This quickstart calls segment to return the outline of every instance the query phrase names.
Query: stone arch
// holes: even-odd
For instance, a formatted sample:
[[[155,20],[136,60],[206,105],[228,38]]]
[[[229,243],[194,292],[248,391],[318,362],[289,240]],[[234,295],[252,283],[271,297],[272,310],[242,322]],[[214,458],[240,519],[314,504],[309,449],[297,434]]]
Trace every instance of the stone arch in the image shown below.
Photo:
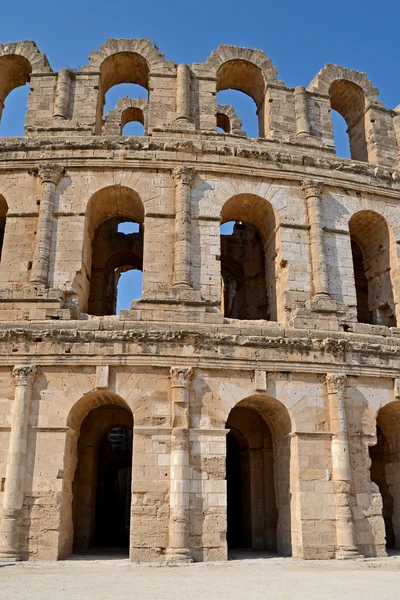
[[[376,418],[376,444],[369,447],[369,451],[371,462],[370,471],[371,481],[378,486],[382,504],[382,515],[385,527],[386,547],[390,549],[400,549],[400,471],[398,467],[400,458],[400,405],[397,400],[386,404],[377,411]]]
[[[277,81],[277,70],[262,51],[225,45],[221,45],[217,50],[212,52],[205,65],[213,71],[216,81],[216,92],[228,89],[233,89],[245,93],[253,99],[256,106],[259,124],[259,137],[265,137],[267,116],[267,109],[265,105],[266,87],[269,82],[282,83]]]
[[[238,118],[236,113],[234,109],[231,105],[222,105],[218,104],[216,108],[216,117],[217,127],[219,127],[225,131],[225,133],[229,133],[237,135],[246,136],[246,132],[242,130],[242,120]]]
[[[113,232],[117,232],[119,222],[124,221],[132,221],[138,223],[142,231],[144,224],[144,206],[142,201],[138,194],[133,189],[120,185],[113,185],[101,189],[94,193],[87,204],[86,213],[83,257],[82,276],[82,281],[87,283],[83,290],[82,305],[86,311],[90,292],[90,283],[92,268],[92,256],[94,239],[96,230],[106,222],[111,223]]]
[[[321,70],[309,85],[308,91],[330,96],[331,108],[339,113],[344,119],[347,125],[347,132],[349,137],[351,158],[359,161],[368,162],[369,158],[368,147],[371,123],[366,113],[367,105],[383,106],[378,100],[379,92],[368,79],[366,74],[334,65],[328,64]]]
[[[6,98],[11,91],[29,82],[32,74],[43,72],[53,72],[45,55],[41,53],[33,41],[23,41],[14,43],[0,44],[0,121]]]
[[[142,86],[149,91],[150,100],[150,87],[149,82],[152,74],[165,72],[174,73],[175,69],[173,63],[165,61],[164,57],[150,41],[145,39],[110,39],[102,46],[98,52],[94,52],[89,55],[89,65],[83,68],[83,71],[98,71],[100,75],[97,114],[97,133],[101,133],[103,108],[105,103],[105,95],[112,86],[123,83],[134,83]]]
[[[145,136],[147,134],[148,112],[148,101],[144,99],[133,99],[126,97],[119,100],[114,110],[110,110],[107,114],[104,120],[104,133],[107,135],[121,135],[123,127],[129,122],[133,121],[137,121],[143,124]]]
[[[351,241],[356,292],[358,320],[365,323],[396,326],[396,319],[399,301],[398,292],[393,284],[398,272],[397,252],[395,238],[392,230],[383,216],[372,210],[362,210],[353,214],[349,221],[349,229]]]
[[[364,72],[361,72],[332,64],[326,64],[319,72],[310,83],[307,89],[308,91],[325,95],[329,95],[329,91],[333,83],[340,80],[350,82],[357,86],[362,90],[369,102],[382,107],[382,103],[378,101],[379,90],[373,87],[372,83]]]
[[[129,406],[123,398],[108,390],[92,390],[81,397],[71,408],[67,418],[67,435],[63,479],[62,503],[60,521],[59,558],[64,558],[72,553],[74,545],[79,550],[86,550],[94,539],[95,513],[97,477],[96,473],[98,456],[98,447],[105,434],[112,429],[117,428],[133,429],[133,415]]]
[[[221,251],[220,255],[224,297],[222,303],[226,317],[244,319],[262,319],[277,320],[276,281],[275,273],[276,247],[276,241],[275,237],[276,223],[275,211],[267,200],[251,194],[239,194],[226,201],[221,210],[221,223],[235,221],[233,235],[221,235]],[[242,270],[236,269],[234,265],[240,263]]]
[[[286,555],[291,555],[292,549],[291,533],[290,486],[290,434],[292,430],[292,419],[286,407],[276,399],[266,395],[255,395],[244,398],[234,405],[227,416],[226,427],[229,431],[227,438],[227,459],[226,463],[227,489],[227,536],[229,549],[237,547],[246,547],[254,549],[262,549]]]

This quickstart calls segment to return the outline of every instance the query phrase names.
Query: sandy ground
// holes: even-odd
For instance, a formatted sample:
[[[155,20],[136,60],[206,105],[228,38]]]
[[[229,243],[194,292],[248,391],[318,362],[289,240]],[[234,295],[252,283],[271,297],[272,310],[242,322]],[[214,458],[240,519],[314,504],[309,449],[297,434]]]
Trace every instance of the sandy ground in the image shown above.
[[[372,559],[357,561],[299,561],[279,558],[236,560],[225,563],[200,563],[178,567],[137,565],[125,560],[90,559],[70,560],[56,563],[42,562],[27,562],[10,565],[0,565],[0,600],[129,600],[170,600],[174,599],[195,600],[267,600],[271,599],[322,600],[344,599],[349,600],[395,600],[400,598],[400,556],[384,559]]]

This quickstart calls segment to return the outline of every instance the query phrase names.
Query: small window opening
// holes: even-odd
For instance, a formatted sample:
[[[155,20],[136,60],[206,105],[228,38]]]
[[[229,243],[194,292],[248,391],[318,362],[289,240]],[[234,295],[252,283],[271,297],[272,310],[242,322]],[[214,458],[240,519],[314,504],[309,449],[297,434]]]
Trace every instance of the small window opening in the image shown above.
[[[0,136],[7,137],[17,137],[24,136],[24,130],[28,99],[30,88],[29,82],[26,84],[14,89],[8,94],[4,104],[5,105],[0,120]]]
[[[219,113],[218,112],[216,116],[217,122],[217,132],[220,133],[231,133],[231,125],[229,117],[225,114]],[[221,95],[225,92],[220,92]]]
[[[105,100],[104,113],[105,114],[110,110],[114,109],[119,99],[122,98],[129,97],[127,98],[138,99],[139,98],[148,99],[149,94],[147,89],[140,85],[132,83],[122,83],[113,86],[109,89],[105,96]]]
[[[122,129],[122,135],[125,136],[143,136],[144,134],[144,125],[141,123],[137,121],[130,121],[125,124]]]
[[[257,114],[257,107],[253,99],[245,93],[232,89],[219,91],[216,96],[218,104],[224,105],[229,105],[233,107],[238,118],[242,120],[242,129],[247,132],[247,137],[251,138],[255,138],[259,137],[259,122]],[[226,122],[219,119],[217,114],[217,126],[221,128],[226,133],[230,133],[230,126]],[[228,116],[226,118],[229,123]]]
[[[227,222],[221,225],[220,230],[220,234],[223,235],[232,235],[234,230],[235,222],[236,221],[229,221],[231,222]]]
[[[131,301],[134,300],[140,299],[142,292],[142,288],[143,274],[141,270],[135,269],[128,267],[123,267],[116,270],[116,277],[118,281],[117,286],[116,314],[119,314],[121,309],[129,309],[131,305]]]
[[[123,222],[118,224],[118,229],[116,230],[120,233],[127,234],[137,233],[140,231],[140,227],[139,223],[133,222],[127,221],[129,222]]]
[[[336,155],[342,158],[351,159],[351,154],[350,147],[349,136],[347,132],[347,125],[345,119],[336,111],[332,109],[331,112],[333,128],[333,132],[336,151]]]

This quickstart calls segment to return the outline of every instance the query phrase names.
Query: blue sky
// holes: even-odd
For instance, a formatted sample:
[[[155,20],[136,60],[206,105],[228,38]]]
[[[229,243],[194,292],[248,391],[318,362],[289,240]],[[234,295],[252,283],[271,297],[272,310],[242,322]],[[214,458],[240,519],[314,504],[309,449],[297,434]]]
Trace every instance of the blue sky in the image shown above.
[[[253,0],[241,2],[237,0],[189,2],[181,0],[152,0],[144,2],[122,0],[112,3],[101,0],[70,0],[65,3],[41,0],[19,0],[2,4],[0,28],[0,39],[2,43],[27,39],[35,40],[41,52],[45,52],[54,71],[64,67],[78,68],[88,63],[88,52],[94,51],[110,37],[148,38],[155,42],[167,59],[179,63],[204,62],[213,50],[223,43],[262,49],[277,67],[279,76],[288,86],[307,85],[326,63],[334,63],[366,72],[374,85],[380,89],[380,100],[391,109],[400,104],[400,68],[398,57],[400,2],[395,0],[383,0],[378,3],[367,0],[337,0],[331,3],[324,0],[283,1]],[[3,122],[0,126],[0,135],[14,135],[17,121],[18,95],[23,93],[19,90],[14,92],[13,107],[6,105]],[[239,103],[233,94],[237,111],[244,121],[243,127],[252,136],[252,100],[245,98]],[[125,304],[130,293],[128,283],[128,292],[123,294]],[[116,99],[110,97],[110,108]]]

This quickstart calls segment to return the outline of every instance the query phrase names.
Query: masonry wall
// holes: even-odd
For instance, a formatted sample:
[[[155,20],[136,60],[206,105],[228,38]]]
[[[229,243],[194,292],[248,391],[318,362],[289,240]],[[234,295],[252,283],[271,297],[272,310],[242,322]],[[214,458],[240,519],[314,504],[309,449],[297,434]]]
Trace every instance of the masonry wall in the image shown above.
[[[162,562],[226,560],[233,549],[228,547],[227,438],[231,411],[240,406],[266,424],[270,432],[268,460],[277,512],[264,506],[253,483],[262,462],[253,456],[242,491],[251,500],[252,519],[269,518],[278,553],[306,559],[385,555],[384,499],[371,477],[369,448],[377,443],[377,423],[387,438],[391,453],[380,473],[394,495],[394,529],[398,531],[399,497],[396,426],[399,391],[399,289],[400,183],[397,113],[383,107],[367,75],[332,65],[325,66],[308,87],[287,88],[262,51],[221,45],[204,64],[174,65],[147,40],[108,40],[79,72],[54,71],[32,41],[0,46],[0,110],[6,110],[8,91],[28,81],[31,85],[24,138],[0,138],[0,206],[6,216],[0,268],[0,558],[60,560],[70,555],[95,522],[91,502],[80,508],[79,499],[95,497],[93,467],[104,425],[133,426],[130,551],[130,560]],[[262,297],[268,296],[269,310],[262,319],[231,319],[223,311],[221,277],[221,222],[246,223],[257,231],[267,257]],[[143,240],[143,296],[117,315],[100,314],[105,294],[100,272],[113,252],[127,251],[104,224],[110,219],[138,222]],[[127,81],[148,88],[145,137],[119,136],[123,110],[114,111],[111,130],[102,109],[105,89]],[[388,233],[363,267],[370,291],[371,314],[391,309],[391,319],[360,322],[351,243],[364,229],[353,227],[360,214],[367,232],[373,223],[384,222]],[[216,134],[217,91],[234,88],[251,96],[259,109],[260,138],[248,139],[235,128],[238,120],[232,107],[224,107],[232,133]],[[335,157],[330,112],[338,109],[350,125],[362,114],[365,145],[355,161]],[[80,456],[83,435],[94,443]],[[254,550],[254,524],[245,532]],[[96,256],[92,261],[92,241],[97,239]],[[247,441],[261,432],[248,430]],[[18,78],[9,65],[19,64]],[[352,147],[363,138],[356,132]],[[120,100],[122,106],[136,99]]]

